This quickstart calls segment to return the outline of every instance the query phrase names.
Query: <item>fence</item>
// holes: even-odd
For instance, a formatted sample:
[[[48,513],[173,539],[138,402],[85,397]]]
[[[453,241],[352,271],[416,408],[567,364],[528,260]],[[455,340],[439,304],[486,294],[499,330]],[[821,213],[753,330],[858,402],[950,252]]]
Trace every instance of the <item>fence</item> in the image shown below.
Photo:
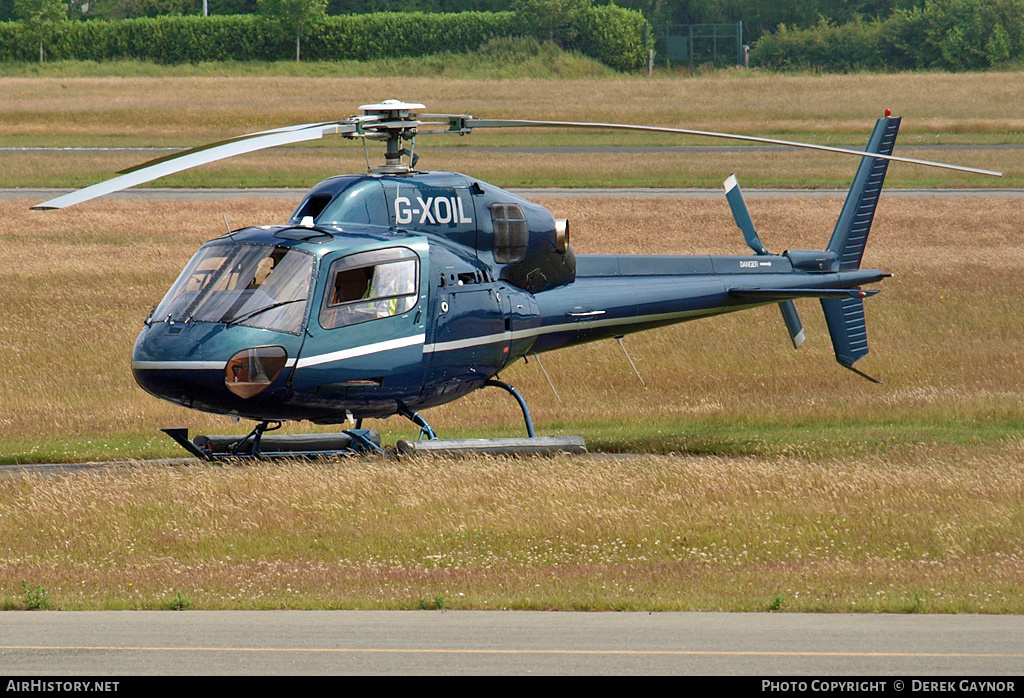
[[[691,70],[706,64],[722,67],[733,65],[744,65],[743,22],[739,21],[734,23],[720,24],[677,24],[657,25],[653,26],[655,42],[655,62],[670,68],[684,66]]]

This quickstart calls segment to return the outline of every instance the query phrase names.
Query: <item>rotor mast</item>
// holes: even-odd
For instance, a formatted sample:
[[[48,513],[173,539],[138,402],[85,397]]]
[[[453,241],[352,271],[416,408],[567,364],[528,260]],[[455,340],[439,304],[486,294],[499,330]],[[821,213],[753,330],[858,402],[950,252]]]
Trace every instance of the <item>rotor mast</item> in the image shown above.
[[[426,108],[423,104],[407,103],[391,99],[377,104],[363,105],[359,108],[364,111],[368,127],[371,123],[375,133],[366,137],[382,139],[386,139],[385,165],[372,169],[372,172],[386,174],[409,173],[415,165],[413,150],[403,148],[403,140],[414,140],[421,122],[413,118],[413,111]],[[402,161],[403,156],[409,156],[410,160],[408,166]]]

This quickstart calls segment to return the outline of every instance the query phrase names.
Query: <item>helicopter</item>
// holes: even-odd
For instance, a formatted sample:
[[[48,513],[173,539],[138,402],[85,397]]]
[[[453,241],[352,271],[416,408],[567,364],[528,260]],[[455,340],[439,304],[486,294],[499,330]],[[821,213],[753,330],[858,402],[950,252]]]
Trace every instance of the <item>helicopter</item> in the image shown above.
[[[864,151],[735,134],[645,125],[479,118],[466,114],[429,114],[422,104],[389,100],[360,107],[361,114],[337,121],[303,124],[254,133],[169,155],[121,172],[119,176],[39,204],[34,209],[63,208],[195,166],[262,149],[340,135],[351,140],[385,142],[384,164],[361,174],[333,176],[312,187],[285,223],[233,230],[202,245],[163,298],[147,315],[131,356],[136,383],[155,396],[189,408],[257,422],[249,435],[188,438],[188,429],[163,429],[184,448],[200,459],[383,452],[378,433],[361,427],[364,419],[401,415],[420,427],[420,440],[399,442],[398,450],[583,450],[580,437],[537,437],[524,398],[498,375],[515,361],[556,349],[770,304],[778,304],[794,348],[805,340],[794,299],[819,298],[838,364],[877,383],[854,365],[869,352],[863,300],[879,290],[862,288],[891,275],[860,266],[889,162],[899,161],[998,176],[995,172],[892,155],[901,120],[887,111],[876,123]],[[417,134],[468,134],[477,129],[524,127],[616,129],[715,137],[815,149],[857,156],[861,161],[827,247],[770,254],[759,238],[734,174],[723,185],[735,221],[752,255],[575,255],[567,222],[530,200],[464,174],[417,170]],[[489,385],[509,392],[521,407],[529,438],[468,443],[440,439],[419,411],[446,403]],[[355,423],[338,434],[267,436],[287,420],[323,424]]]

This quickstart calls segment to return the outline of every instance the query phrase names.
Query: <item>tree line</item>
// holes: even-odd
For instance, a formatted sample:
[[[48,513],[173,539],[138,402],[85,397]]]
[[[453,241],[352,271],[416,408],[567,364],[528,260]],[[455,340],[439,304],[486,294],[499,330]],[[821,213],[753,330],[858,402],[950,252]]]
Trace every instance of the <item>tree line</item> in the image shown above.
[[[579,52],[623,72],[643,67],[652,41],[642,13],[612,5],[593,6],[592,0],[512,0],[509,10],[498,12],[464,12],[452,14],[413,12],[388,12],[327,16],[325,0],[257,0],[256,15],[219,15],[204,17],[188,14],[112,19],[94,18],[87,21],[67,21],[65,0],[15,0],[19,22],[0,22],[0,61],[65,59],[94,60],[132,59],[166,63],[236,60],[283,60],[291,50],[296,61],[308,56],[318,60],[364,60],[474,51],[488,41],[509,37],[523,37],[557,43],[561,48]]]
[[[744,22],[744,42],[753,46],[750,65],[780,69],[813,69],[835,71],[862,69],[980,69],[1020,60],[1024,54],[1024,0],[693,0],[542,0],[205,0],[208,13],[215,16],[250,16],[264,34],[270,31],[256,17],[272,18],[278,30],[291,33],[296,58],[300,58],[303,37],[315,35],[326,18],[402,15],[433,17],[446,12],[444,23],[463,24],[456,16],[509,16],[509,36],[530,36],[590,55],[620,70],[640,68],[651,45],[643,31],[645,25]],[[0,0],[0,21],[18,19],[25,26],[18,38],[23,44],[29,34],[43,59],[45,44],[65,20],[105,21],[200,15],[204,0]]]
[[[752,58],[758,65],[778,69],[812,69],[828,71],[875,70],[942,69],[955,71],[985,69],[1021,59],[1024,54],[1024,0],[928,0],[919,6],[897,9],[884,18],[855,18],[840,24],[821,18],[809,28],[783,25],[757,42]]]
[[[614,0],[618,7],[640,11],[651,24],[683,23],[721,23],[743,21],[751,43],[766,31],[773,31],[781,24],[793,27],[810,27],[823,18],[833,23],[842,24],[856,18],[879,18],[887,16],[897,9],[907,9],[922,4],[922,0],[781,0],[773,2],[766,0]],[[509,0],[326,0],[325,12],[327,16],[389,12],[455,13],[462,12],[499,12],[511,9]],[[110,19],[202,14],[203,0],[73,0],[68,5],[68,14],[73,19],[103,18]],[[207,0],[207,11],[213,15],[257,14],[259,0]],[[0,0],[0,22],[17,19],[14,7],[16,0]],[[593,0],[596,5],[612,4],[613,0]]]

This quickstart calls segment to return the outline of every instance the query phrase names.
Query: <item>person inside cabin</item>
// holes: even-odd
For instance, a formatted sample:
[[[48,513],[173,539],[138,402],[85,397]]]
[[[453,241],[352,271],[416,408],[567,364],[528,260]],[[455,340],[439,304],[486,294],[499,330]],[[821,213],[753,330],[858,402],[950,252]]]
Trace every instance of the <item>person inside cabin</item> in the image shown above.
[[[404,304],[400,304],[400,296],[409,294],[414,291],[413,280],[410,272],[414,271],[414,265],[399,262],[379,265],[374,276],[370,297],[382,299],[375,303],[377,317],[387,317],[398,313],[400,305],[404,308]]]
[[[339,327],[372,319],[387,317],[406,312],[415,304],[415,290],[416,264],[412,259],[340,271],[336,274],[330,298],[321,320],[326,328]]]

